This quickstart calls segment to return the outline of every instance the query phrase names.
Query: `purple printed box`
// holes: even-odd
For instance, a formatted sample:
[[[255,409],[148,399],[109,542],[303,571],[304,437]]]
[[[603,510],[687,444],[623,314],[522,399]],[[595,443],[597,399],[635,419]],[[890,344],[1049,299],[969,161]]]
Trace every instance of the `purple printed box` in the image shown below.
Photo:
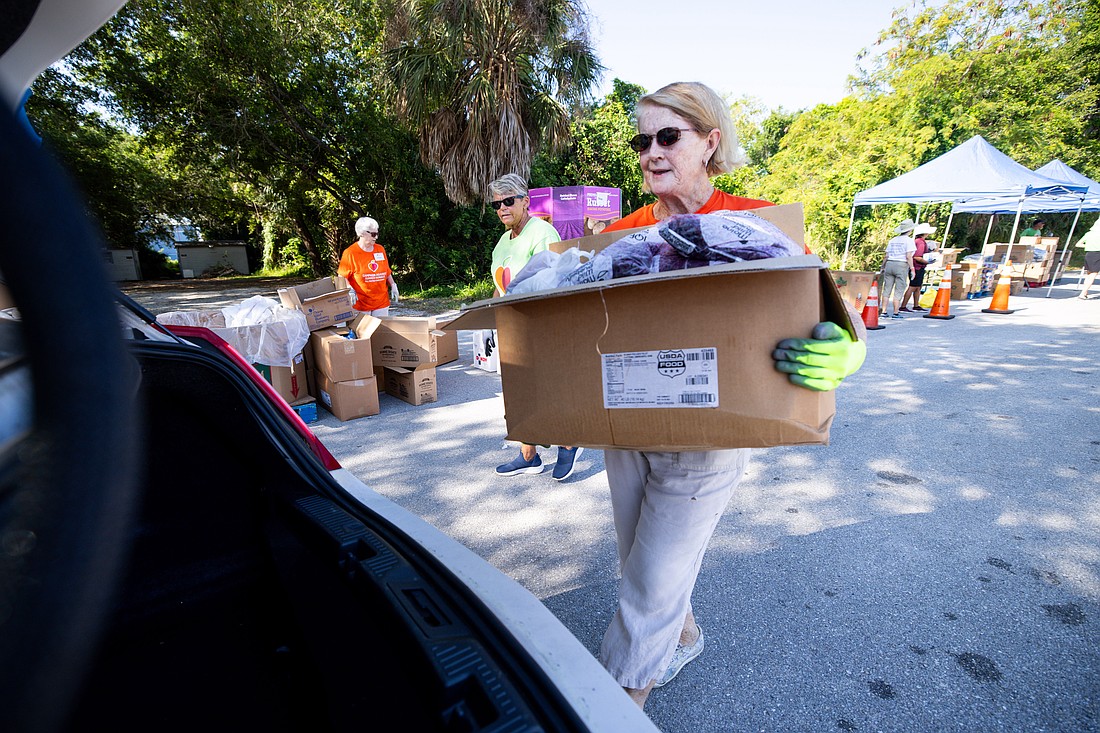
[[[568,187],[538,188],[529,190],[530,202],[530,214],[544,219],[553,225],[563,240],[601,233],[608,224],[621,218],[621,190],[617,188],[586,186],[572,186]]]

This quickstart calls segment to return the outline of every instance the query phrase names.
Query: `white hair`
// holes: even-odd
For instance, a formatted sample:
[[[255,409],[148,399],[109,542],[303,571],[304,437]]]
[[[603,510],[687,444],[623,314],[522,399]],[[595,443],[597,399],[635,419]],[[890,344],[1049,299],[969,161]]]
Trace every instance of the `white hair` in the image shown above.
[[[377,221],[370,217],[362,217],[356,221],[354,228],[357,236],[361,237],[368,231],[376,231],[379,229],[379,225]]]

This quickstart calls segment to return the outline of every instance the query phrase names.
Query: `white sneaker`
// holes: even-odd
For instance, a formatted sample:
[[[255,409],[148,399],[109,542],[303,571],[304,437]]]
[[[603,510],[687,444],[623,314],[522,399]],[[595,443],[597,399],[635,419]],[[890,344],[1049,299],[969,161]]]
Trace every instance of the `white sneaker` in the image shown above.
[[[678,644],[668,668],[654,683],[654,687],[660,687],[671,681],[687,663],[699,656],[704,648],[703,630],[699,627],[699,635],[696,641],[690,646],[685,646]]]

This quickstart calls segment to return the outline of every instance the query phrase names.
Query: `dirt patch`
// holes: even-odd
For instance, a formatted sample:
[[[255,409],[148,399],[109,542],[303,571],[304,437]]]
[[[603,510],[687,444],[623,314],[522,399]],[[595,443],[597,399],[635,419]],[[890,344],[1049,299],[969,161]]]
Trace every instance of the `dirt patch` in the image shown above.
[[[128,281],[118,283],[120,290],[155,315],[175,311],[214,310],[237,304],[246,299],[258,295],[278,300],[278,289],[310,282],[308,278],[262,278],[252,279],[230,278],[193,278],[195,279]],[[450,314],[457,311],[461,304],[453,299],[435,298],[431,299],[405,299],[391,308],[391,316],[416,316]]]

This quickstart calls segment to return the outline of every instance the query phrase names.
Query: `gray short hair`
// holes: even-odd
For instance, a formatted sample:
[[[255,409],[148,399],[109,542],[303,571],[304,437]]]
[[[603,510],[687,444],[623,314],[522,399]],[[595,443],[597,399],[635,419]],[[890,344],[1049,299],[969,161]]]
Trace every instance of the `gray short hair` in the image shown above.
[[[520,176],[514,173],[509,173],[489,183],[488,188],[490,198],[497,196],[521,196],[526,197],[528,194],[528,189],[526,181]]]
[[[675,82],[640,98],[637,106],[652,105],[667,108],[689,122],[696,130],[705,135],[712,129],[719,129],[721,134],[718,146],[707,164],[707,174],[711,177],[731,171],[747,162],[740,148],[738,138],[728,106],[716,92],[708,86],[698,82]]]
[[[356,221],[354,228],[357,236],[361,237],[368,231],[376,231],[379,229],[379,225],[377,221],[370,217],[362,217]]]

